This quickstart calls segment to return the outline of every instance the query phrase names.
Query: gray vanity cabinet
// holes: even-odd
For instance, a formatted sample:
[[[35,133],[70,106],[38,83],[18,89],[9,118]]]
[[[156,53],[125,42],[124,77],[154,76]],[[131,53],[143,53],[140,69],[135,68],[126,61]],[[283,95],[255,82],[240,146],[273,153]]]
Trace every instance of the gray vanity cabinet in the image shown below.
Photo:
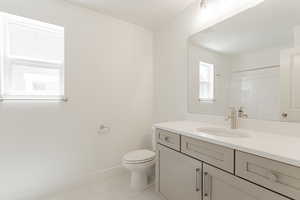
[[[178,152],[164,146],[158,144],[158,151],[157,149],[158,157],[158,169],[159,176],[158,185],[158,189],[160,193],[165,199],[170,200],[185,200],[183,199],[192,200],[201,200],[202,196],[202,162],[196,160],[186,156]]]
[[[289,200],[282,196],[272,192],[268,190],[253,184],[232,175],[216,168],[203,163],[203,200]]]
[[[156,190],[167,200],[265,200],[290,200],[286,196],[292,199],[298,200],[299,188],[300,184],[299,179],[299,175],[300,169],[295,167],[280,163],[225,147],[173,133],[159,129],[156,133],[157,139]]]

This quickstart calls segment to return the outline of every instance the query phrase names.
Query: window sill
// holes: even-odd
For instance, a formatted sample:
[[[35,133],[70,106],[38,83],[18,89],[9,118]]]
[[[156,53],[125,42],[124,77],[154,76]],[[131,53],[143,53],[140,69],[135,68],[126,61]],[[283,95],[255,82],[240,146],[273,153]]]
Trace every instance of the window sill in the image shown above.
[[[0,98],[0,102],[9,101],[49,101],[53,102],[51,101],[56,102],[68,102],[68,98],[64,97],[60,98]]]
[[[215,103],[216,101],[216,99],[199,99],[197,100],[201,103]]]

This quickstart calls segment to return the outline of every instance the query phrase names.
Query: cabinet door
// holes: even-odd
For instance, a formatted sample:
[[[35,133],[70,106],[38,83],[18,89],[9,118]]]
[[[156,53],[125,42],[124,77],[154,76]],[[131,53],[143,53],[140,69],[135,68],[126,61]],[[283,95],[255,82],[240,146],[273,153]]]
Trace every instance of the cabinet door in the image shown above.
[[[158,188],[161,195],[168,200],[182,200],[186,199],[191,200],[201,200],[202,192],[202,162],[196,160],[168,148],[158,144],[158,184]]]
[[[282,121],[300,122],[300,48],[296,48],[282,51],[280,60],[281,64],[281,72],[280,70],[281,82],[280,86],[281,90],[280,100],[281,102],[281,113],[282,113],[281,117]]]
[[[220,170],[208,165],[203,164],[203,200],[288,200],[288,199],[276,193],[274,193],[268,190],[251,183]]]

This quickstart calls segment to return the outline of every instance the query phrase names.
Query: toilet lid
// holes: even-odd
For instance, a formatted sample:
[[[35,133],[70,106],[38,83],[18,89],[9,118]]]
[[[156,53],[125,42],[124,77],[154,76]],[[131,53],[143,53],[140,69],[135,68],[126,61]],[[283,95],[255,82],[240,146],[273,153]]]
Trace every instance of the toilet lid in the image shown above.
[[[155,153],[153,151],[145,150],[139,150],[131,152],[130,152],[126,154],[123,158],[124,161],[132,163],[145,162],[153,160],[155,157]]]

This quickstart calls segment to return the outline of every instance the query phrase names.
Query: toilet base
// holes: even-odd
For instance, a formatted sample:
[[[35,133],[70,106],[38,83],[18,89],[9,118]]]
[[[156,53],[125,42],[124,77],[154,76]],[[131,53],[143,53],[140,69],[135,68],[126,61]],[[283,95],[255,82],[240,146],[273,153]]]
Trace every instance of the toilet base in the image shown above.
[[[156,160],[155,158],[155,154],[154,152],[146,151],[146,157],[142,161],[141,158],[140,154],[145,154],[144,150],[141,152],[137,151],[132,153],[137,154],[136,156],[131,158],[127,155],[133,154],[131,153],[130,153],[124,156],[126,159],[123,158],[122,162],[123,166],[131,172],[131,178],[130,185],[131,189],[138,191],[141,191],[147,189],[150,185],[150,181],[154,174],[154,168]],[[148,155],[147,154],[150,154],[150,157],[147,157]],[[129,159],[130,161],[127,160]]]
[[[155,160],[153,160],[153,161],[145,163],[137,164],[129,164],[123,163],[123,166],[128,169],[131,173],[131,177],[130,184],[131,189],[138,191],[141,191],[146,189],[150,186],[149,182],[150,183],[151,176],[155,175],[153,174],[154,170]]]
[[[144,190],[149,186],[148,181],[148,175],[144,172],[132,172],[131,177],[131,181],[130,186],[133,190],[137,190],[139,191]]]

